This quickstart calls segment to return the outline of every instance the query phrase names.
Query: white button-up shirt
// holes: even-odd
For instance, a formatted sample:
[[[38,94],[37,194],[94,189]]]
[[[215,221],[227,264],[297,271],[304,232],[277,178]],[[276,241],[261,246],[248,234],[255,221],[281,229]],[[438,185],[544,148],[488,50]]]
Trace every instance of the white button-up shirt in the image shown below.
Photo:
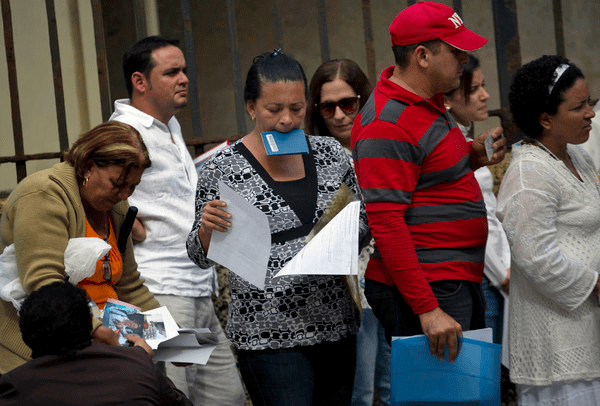
[[[201,269],[188,258],[186,247],[186,240],[195,218],[195,194],[198,177],[193,161],[183,139],[180,126],[176,118],[172,117],[167,125],[131,106],[129,99],[120,99],[115,101],[115,110],[109,119],[126,123],[137,129],[141,135],[147,147],[152,165],[144,171],[141,182],[129,199],[129,205],[138,207],[138,218],[146,228],[146,240],[133,246],[139,270],[151,292],[155,294],[167,294],[192,297],[205,297],[211,295],[217,284],[215,268]]]

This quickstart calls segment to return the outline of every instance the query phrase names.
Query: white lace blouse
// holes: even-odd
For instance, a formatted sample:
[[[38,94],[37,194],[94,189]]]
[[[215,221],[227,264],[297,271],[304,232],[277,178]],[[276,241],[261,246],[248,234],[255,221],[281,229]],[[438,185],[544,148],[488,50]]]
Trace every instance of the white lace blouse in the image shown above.
[[[505,175],[499,192],[497,214],[507,234],[512,255],[510,294],[510,319],[509,323],[511,380],[517,384],[540,385],[584,379],[600,378],[600,308],[597,297],[593,292],[600,269],[600,185],[591,159],[580,147],[569,145],[568,152],[583,182],[576,178],[562,162],[539,146],[519,143],[513,147],[512,161]]]

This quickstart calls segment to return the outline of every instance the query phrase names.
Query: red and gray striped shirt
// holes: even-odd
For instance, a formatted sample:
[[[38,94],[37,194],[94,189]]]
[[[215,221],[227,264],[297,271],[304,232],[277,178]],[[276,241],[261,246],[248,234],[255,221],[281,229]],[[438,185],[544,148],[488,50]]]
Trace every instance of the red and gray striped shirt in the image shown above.
[[[471,142],[467,142],[454,120],[445,110],[442,93],[426,100],[388,80],[393,72],[393,66],[384,70],[374,91],[354,122],[352,133],[352,146],[356,174],[364,195],[371,231],[375,239],[376,250],[367,267],[366,278],[396,286],[416,315],[435,309],[439,305],[427,283],[442,280],[465,280],[481,283],[488,230],[485,206],[480,188],[473,174],[478,165]]]

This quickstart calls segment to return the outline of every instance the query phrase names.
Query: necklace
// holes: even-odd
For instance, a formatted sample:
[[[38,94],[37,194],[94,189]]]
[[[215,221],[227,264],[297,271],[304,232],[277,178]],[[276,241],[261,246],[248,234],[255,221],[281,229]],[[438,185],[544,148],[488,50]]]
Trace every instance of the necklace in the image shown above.
[[[103,214],[103,221],[98,221],[97,215],[93,216],[86,216],[92,227],[97,234],[102,237],[105,242],[107,243],[110,235],[110,216],[106,213],[100,213]],[[105,282],[110,283],[112,279],[112,268],[110,258],[110,253],[112,250],[112,246],[111,249],[105,254],[102,266],[103,268],[103,277]],[[104,234],[107,236],[103,237],[103,235]]]
[[[553,158],[558,161],[562,161],[565,166],[579,181],[583,182],[583,180],[575,167],[568,152],[565,152],[566,158],[564,159],[559,158],[553,153],[542,143],[539,140],[527,137],[521,141],[522,144],[531,145],[535,146],[545,151]]]
[[[100,236],[107,241],[110,233],[110,223],[108,214],[103,212],[99,212],[99,215],[96,211],[93,215],[86,215],[88,221],[96,233]]]
[[[534,146],[543,150],[547,152],[550,156],[556,160],[561,160],[553,153],[542,143],[536,139],[531,138],[529,137],[525,137],[521,142],[521,144],[530,145]]]

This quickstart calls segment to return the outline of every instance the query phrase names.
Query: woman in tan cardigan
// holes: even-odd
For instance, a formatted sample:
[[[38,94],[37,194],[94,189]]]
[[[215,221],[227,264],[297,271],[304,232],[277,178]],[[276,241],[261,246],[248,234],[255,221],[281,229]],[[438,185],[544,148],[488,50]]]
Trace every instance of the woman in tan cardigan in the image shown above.
[[[128,209],[127,199],[135,189],[145,168],[151,165],[145,145],[136,130],[122,123],[106,122],[82,135],[66,155],[66,161],[28,176],[13,191],[6,202],[0,222],[0,250],[13,243],[19,274],[25,292],[29,293],[49,283],[65,280],[64,252],[70,239],[78,237],[101,237],[113,247],[106,256],[98,261],[95,274],[79,283],[102,309],[108,297],[118,298],[146,310],[160,306],[144,285],[137,268],[130,238],[122,255],[115,245]],[[31,351],[22,341],[18,323],[18,314],[12,303],[0,301],[0,373],[5,373],[31,359]],[[94,320],[93,338],[97,341],[118,345],[117,336],[107,327],[102,327],[100,320]]]

